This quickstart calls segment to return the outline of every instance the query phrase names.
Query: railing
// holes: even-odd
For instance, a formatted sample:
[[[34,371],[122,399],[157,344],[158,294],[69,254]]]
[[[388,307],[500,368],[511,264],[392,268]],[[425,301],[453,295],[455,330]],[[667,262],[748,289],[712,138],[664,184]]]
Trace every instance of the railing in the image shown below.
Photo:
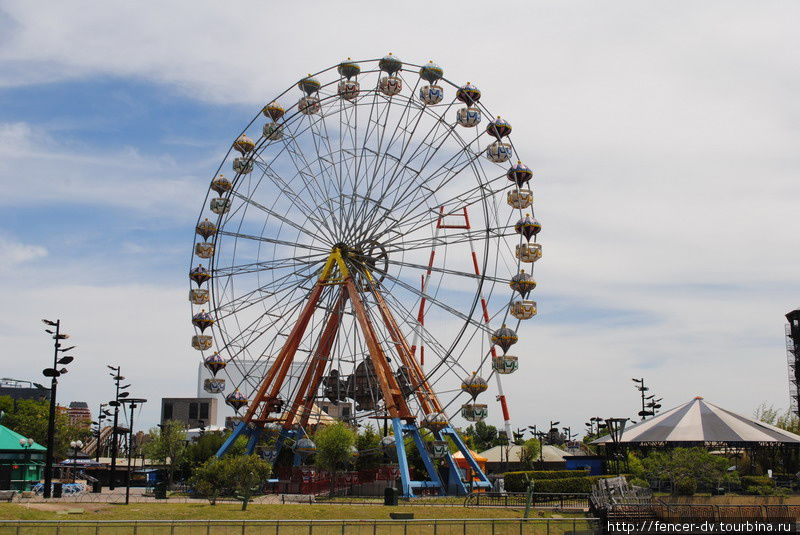
[[[531,493],[531,506],[564,509],[589,509],[589,493]],[[472,493],[465,498],[463,506],[472,507],[526,507],[528,493]]]
[[[159,521],[153,520],[131,521],[0,521],[0,535],[212,535],[540,535],[561,535],[568,531],[574,534],[600,534],[600,525],[595,518],[575,518],[549,519],[484,519],[450,520],[283,520],[277,521],[255,520],[189,520]]]

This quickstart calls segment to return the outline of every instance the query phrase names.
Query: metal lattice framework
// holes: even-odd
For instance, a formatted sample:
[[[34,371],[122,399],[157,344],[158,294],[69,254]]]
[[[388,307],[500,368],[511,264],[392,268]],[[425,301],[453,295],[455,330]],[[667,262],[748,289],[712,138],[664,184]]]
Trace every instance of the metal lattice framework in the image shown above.
[[[407,433],[418,439],[417,423],[461,443],[449,422],[457,415],[474,422],[486,418],[487,406],[475,398],[489,386],[484,378],[496,375],[507,430],[511,426],[499,376],[517,370],[517,358],[505,353],[517,339],[516,330],[507,326],[536,315],[536,303],[526,298],[536,284],[530,273],[542,250],[535,238],[541,227],[533,216],[528,167],[512,163],[511,124],[488,113],[475,86],[451,83],[436,64],[410,65],[391,55],[378,60],[346,61],[302,79],[266,105],[237,138],[212,180],[196,229],[190,298],[196,332],[192,342],[215,377],[204,382],[206,391],[225,395],[226,403],[244,413],[240,431],[251,435],[251,450],[265,425],[284,429],[279,446],[286,437],[299,443],[316,402],[323,399],[351,409],[346,419],[355,425],[371,418],[392,418],[396,436]],[[225,167],[235,172],[229,179],[220,174]]]

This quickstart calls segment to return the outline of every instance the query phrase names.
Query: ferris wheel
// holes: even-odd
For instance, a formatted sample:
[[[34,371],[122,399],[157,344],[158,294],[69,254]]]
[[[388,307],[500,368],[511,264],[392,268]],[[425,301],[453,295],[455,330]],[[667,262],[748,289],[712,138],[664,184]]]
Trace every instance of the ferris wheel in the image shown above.
[[[204,380],[204,390],[221,396],[242,418],[220,455],[238,435],[249,435],[248,451],[252,452],[264,428],[281,429],[275,450],[294,443],[296,454],[314,448],[306,436],[309,419],[322,400],[347,409],[339,415],[353,425],[390,419],[395,436],[413,440],[426,462],[431,482],[411,482],[401,440],[396,441],[404,495],[413,495],[413,487],[435,487],[441,492],[467,492],[462,482],[441,482],[420,439],[419,427],[428,428],[440,442],[452,441],[462,452],[485,487],[489,483],[450,422],[480,421],[488,417],[489,406],[478,399],[494,379],[507,434],[511,438],[509,412],[500,377],[518,369],[518,358],[508,351],[517,340],[521,322],[536,315],[536,303],[528,298],[536,283],[531,272],[542,251],[537,236],[541,228],[532,211],[531,170],[517,159],[509,121],[489,113],[476,85],[450,82],[436,63],[410,64],[391,54],[379,59],[346,61],[305,77],[266,104],[238,136],[212,179],[196,228],[189,295],[196,332],[191,342],[214,377]],[[455,470],[452,457],[440,447],[439,454]]]

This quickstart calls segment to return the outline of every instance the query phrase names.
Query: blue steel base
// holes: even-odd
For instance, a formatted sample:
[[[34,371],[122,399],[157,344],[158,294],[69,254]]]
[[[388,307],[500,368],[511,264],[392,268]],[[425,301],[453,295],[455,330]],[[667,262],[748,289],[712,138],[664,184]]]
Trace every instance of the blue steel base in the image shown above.
[[[244,422],[240,422],[216,453],[216,457],[221,457],[230,449],[232,445],[239,436],[248,436],[248,441],[246,451],[248,455],[254,453],[256,445],[263,429],[258,427],[250,427]],[[287,438],[291,439],[295,439],[299,436],[303,436],[305,432],[300,428],[296,429],[282,430],[276,441],[275,445],[272,451],[268,452],[267,459],[273,463],[280,453]],[[293,461],[293,466],[299,466],[302,461],[302,457],[295,453]]]
[[[401,419],[395,417],[392,422],[402,487],[402,496],[407,497],[414,497],[414,489],[423,488],[435,488],[440,495],[467,495],[471,489],[462,481],[461,474],[451,454],[448,452],[445,458],[449,468],[447,489],[443,484],[415,423],[403,423]],[[438,441],[449,437],[461,452],[478,481],[471,482],[471,487],[491,489],[491,483],[479,466],[457,432],[452,427],[448,426],[434,433]],[[256,427],[250,427],[244,422],[240,422],[215,455],[219,457],[227,452],[238,437],[243,435],[249,437],[246,452],[252,454],[263,429]],[[411,436],[424,464],[430,480],[426,481],[411,480],[408,462],[405,449],[405,435]],[[301,427],[297,429],[282,430],[267,460],[274,461],[280,453],[287,438],[293,440],[305,435]],[[293,466],[299,466],[302,462],[302,457],[296,453],[293,458]]]
[[[414,497],[414,489],[421,488],[437,488],[440,495],[467,495],[470,491],[461,479],[461,474],[451,454],[447,453],[446,458],[449,468],[448,484],[446,489],[443,484],[415,423],[403,424],[399,417],[392,420],[402,487],[402,496],[407,497]],[[474,476],[478,477],[479,481],[473,483],[472,487],[485,488],[491,488],[491,483],[472,457],[470,452],[456,431],[452,427],[448,426],[434,434],[437,439],[442,440],[446,437],[450,437],[467,461],[472,470]],[[421,457],[429,476],[430,481],[411,481],[405,449],[405,434],[410,434]]]

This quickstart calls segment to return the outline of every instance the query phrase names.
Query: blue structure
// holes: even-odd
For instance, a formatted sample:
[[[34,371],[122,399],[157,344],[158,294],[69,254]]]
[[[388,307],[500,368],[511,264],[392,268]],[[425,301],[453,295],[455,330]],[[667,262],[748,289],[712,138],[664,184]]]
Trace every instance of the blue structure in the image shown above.
[[[589,470],[589,475],[604,475],[604,460],[603,456],[589,455],[586,456],[568,456],[564,458],[567,470]]]

